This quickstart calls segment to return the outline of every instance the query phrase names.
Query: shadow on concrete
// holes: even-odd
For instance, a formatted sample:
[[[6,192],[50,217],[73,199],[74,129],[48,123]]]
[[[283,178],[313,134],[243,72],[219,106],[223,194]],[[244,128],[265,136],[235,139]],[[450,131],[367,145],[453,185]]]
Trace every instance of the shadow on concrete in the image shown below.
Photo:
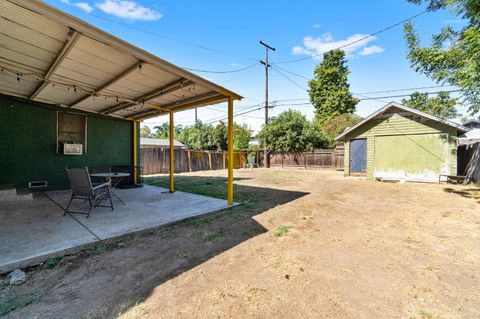
[[[472,188],[458,189],[448,188],[444,188],[444,192],[451,193],[459,195],[465,198],[472,199],[478,201],[479,204],[480,202],[480,188]]]
[[[19,298],[29,294],[41,292],[41,296],[30,304],[7,314],[7,318],[20,318],[40,316],[44,318],[61,317],[68,313],[70,317],[107,318],[115,317],[137,303],[141,302],[150,296],[155,287],[252,238],[267,231],[262,225],[255,221],[253,217],[279,205],[289,203],[309,193],[241,185],[235,185],[235,199],[240,205],[208,215],[194,218],[141,235],[131,236],[119,243],[111,244],[105,248],[92,249],[77,255],[64,257],[54,268],[41,267],[29,274],[30,280],[25,284],[15,288],[14,294]],[[177,189],[184,191],[194,188],[197,194],[226,198],[226,178],[215,177],[177,176],[176,181]],[[163,176],[147,182],[155,185],[164,186],[169,180]],[[13,295],[3,295],[0,291],[0,296],[6,300]]]

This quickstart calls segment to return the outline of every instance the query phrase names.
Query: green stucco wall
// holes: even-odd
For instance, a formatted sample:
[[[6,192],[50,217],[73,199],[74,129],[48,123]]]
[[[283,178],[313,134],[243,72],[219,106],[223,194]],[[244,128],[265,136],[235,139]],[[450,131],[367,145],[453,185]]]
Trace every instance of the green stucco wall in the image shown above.
[[[56,131],[57,111],[65,111],[64,107],[60,109],[46,105],[15,98],[0,95],[0,185],[13,184],[18,188],[26,188],[29,181],[46,180],[50,189],[59,189],[68,187],[68,181],[65,171],[65,167],[100,167],[114,165],[132,165],[132,150],[133,144],[132,139],[133,133],[132,122],[107,118],[89,114],[87,116],[87,153],[83,155],[70,155],[56,154]],[[76,113],[82,113],[75,110],[70,111]]]
[[[380,174],[386,171],[397,171],[402,170],[406,173],[408,179],[418,179],[408,177],[420,172],[426,176],[424,180],[434,180],[427,172],[434,166],[433,173],[437,175],[441,173],[456,174],[456,129],[439,122],[422,118],[394,114],[389,117],[381,119],[373,119],[348,134],[345,138],[345,174],[349,176],[349,141],[354,138],[367,138],[367,178],[374,179],[376,172]]]

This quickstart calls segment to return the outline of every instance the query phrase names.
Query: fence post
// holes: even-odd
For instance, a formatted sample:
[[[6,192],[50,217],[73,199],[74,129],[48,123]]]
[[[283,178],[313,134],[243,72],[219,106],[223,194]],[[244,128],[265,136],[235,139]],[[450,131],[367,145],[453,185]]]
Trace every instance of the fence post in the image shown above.
[[[284,153],[279,154],[281,155],[281,167],[284,168]]]
[[[164,168],[165,168],[166,158],[166,148],[161,149],[163,150],[162,155],[161,173],[165,173]]]
[[[187,150],[188,164],[188,168],[189,172],[192,172],[192,166],[191,155],[191,151],[189,150]]]
[[[336,156],[335,152],[336,154],[336,149],[333,149],[331,153],[331,166],[334,170],[336,165],[335,164]]]
[[[212,170],[212,162],[211,155],[210,151],[207,151],[208,158],[209,164],[209,169]]]
[[[304,155],[304,168],[307,169],[307,152],[305,152]]]

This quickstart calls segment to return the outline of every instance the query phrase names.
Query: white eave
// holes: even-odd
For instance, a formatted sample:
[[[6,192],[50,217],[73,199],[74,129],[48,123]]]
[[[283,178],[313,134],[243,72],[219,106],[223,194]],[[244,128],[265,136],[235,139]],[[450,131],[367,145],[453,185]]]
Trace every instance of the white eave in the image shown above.
[[[0,5],[0,65],[5,72],[0,72],[0,93],[24,98],[39,102],[133,120],[139,120],[163,114],[226,101],[230,98],[239,100],[241,96],[201,77],[157,57],[87,23],[38,0],[1,0]]]

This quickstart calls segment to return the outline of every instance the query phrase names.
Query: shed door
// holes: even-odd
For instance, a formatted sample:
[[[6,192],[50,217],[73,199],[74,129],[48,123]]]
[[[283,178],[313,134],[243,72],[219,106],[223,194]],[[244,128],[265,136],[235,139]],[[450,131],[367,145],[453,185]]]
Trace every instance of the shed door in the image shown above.
[[[367,139],[351,139],[350,142],[350,173],[365,173],[366,171],[367,144]]]

